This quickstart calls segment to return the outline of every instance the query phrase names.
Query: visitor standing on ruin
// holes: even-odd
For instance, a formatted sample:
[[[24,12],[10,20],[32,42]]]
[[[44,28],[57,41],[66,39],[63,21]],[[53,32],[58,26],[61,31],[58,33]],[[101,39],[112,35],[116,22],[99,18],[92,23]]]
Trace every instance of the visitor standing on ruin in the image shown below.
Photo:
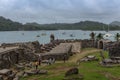
[[[67,55],[64,55],[63,60],[65,64],[67,56]]]
[[[37,60],[35,63],[35,68],[37,71],[39,63]]]
[[[39,54],[38,60],[39,64],[40,65],[41,65],[42,59],[41,55]]]
[[[55,63],[55,58],[51,57],[49,60],[49,64],[51,65],[51,64]]]
[[[52,64],[52,60],[51,56],[48,60],[48,65],[51,65]]]

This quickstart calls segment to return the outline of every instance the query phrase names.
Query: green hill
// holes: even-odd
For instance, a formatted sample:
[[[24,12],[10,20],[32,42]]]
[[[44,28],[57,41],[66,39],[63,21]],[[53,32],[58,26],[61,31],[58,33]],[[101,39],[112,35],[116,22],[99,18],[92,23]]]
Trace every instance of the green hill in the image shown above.
[[[70,24],[66,23],[61,23],[47,24],[40,24],[33,22],[35,23],[28,23],[24,24],[17,22],[15,22],[9,19],[7,19],[1,16],[0,19],[0,31],[14,31],[23,30],[27,31],[38,30],[107,30],[108,26],[108,25],[103,23],[92,21],[83,21],[76,23],[68,23]],[[115,25],[113,26],[112,24],[110,27],[110,30],[120,30],[120,27]]]
[[[22,30],[23,26],[21,23],[11,21],[10,19],[7,19],[1,16],[0,17],[0,31],[11,31]]]
[[[115,26],[120,26],[120,22],[118,21],[114,21],[110,23],[110,25]]]

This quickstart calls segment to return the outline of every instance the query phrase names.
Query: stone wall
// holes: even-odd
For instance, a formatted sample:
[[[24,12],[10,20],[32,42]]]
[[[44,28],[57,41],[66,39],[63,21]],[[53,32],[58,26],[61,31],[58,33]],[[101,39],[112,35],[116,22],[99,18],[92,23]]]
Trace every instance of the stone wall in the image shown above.
[[[5,44],[7,43],[2,44],[1,48],[2,47],[4,46],[7,47],[19,46],[19,49],[0,54],[0,68],[9,68],[10,66],[20,62],[30,61],[34,61],[38,59],[38,57],[36,53],[40,53],[44,50],[47,51],[47,55],[44,53],[43,52],[44,56],[43,54],[43,59],[47,59],[51,57],[53,57],[57,59],[58,60],[63,60],[64,57],[62,56],[66,55],[66,59],[68,59],[71,54],[72,56],[72,52],[75,53],[79,52],[79,47],[80,49],[83,48],[87,48],[96,47],[97,43],[96,41],[92,40],[81,40],[78,39],[74,40],[55,40],[51,43],[46,44],[44,45],[40,45],[38,41],[31,42],[19,43],[9,43]],[[72,44],[74,43],[78,45],[74,45],[75,47],[70,46],[68,51],[64,53],[64,52],[61,51],[64,49],[64,47],[60,48],[57,49],[61,52],[63,53],[53,54],[52,55],[52,51],[50,55],[49,52],[50,51],[57,46],[61,44],[61,43],[65,43],[65,44],[67,43]],[[71,49],[74,48],[73,50]],[[56,52],[58,52],[57,50]]]
[[[72,45],[71,43],[61,43],[61,44],[52,49],[50,52],[44,53],[43,52],[42,57],[43,59],[47,59],[51,58],[51,57],[56,59],[57,60],[63,60],[64,56],[65,55],[66,55],[66,59],[68,59],[70,55],[72,55],[71,51]]]
[[[17,50],[13,50],[2,53],[0,53],[0,69],[5,68],[9,68],[15,64],[22,62],[34,61],[37,60],[37,56],[33,53],[29,52],[26,52],[25,49],[15,49]]]
[[[81,48],[89,48],[96,47],[97,49],[97,41],[93,40],[85,39],[84,40],[78,39],[68,39],[66,40],[58,40],[60,44],[61,43],[67,43],[80,42],[81,44],[80,43]],[[55,39],[55,41],[56,41],[56,40]]]
[[[58,40],[59,44],[67,44],[65,45],[70,44],[71,44],[71,48],[68,48],[71,50],[69,50],[69,54],[72,54],[71,55],[75,53],[79,53],[81,50],[81,48],[88,48],[97,47],[97,42],[93,40],[77,40],[79,39],[74,40],[68,39],[70,40]],[[47,53],[43,53],[43,59],[47,59],[51,57],[53,57],[57,60],[63,60],[63,56],[66,55],[67,55],[67,60],[70,56],[70,55],[69,56],[67,52],[61,52],[64,51],[65,47],[64,49],[65,46],[62,46],[63,49],[59,48],[56,49],[55,47],[56,52],[54,55],[54,52],[51,52],[52,51],[51,49],[50,54],[49,52]],[[57,43],[56,39],[55,42]],[[59,46],[59,45],[58,44],[58,46]],[[54,49],[54,48],[53,47],[53,49]],[[60,52],[62,53],[59,53]]]
[[[81,51],[81,42],[73,42],[72,44],[71,53],[76,54],[76,53],[80,53]]]
[[[39,53],[40,51],[40,45],[38,41],[35,41],[31,42],[25,42],[21,43],[23,42],[19,43],[5,43],[1,44],[1,47],[9,47],[20,46],[21,48],[25,48],[30,50],[35,53]]]
[[[102,49],[107,50],[107,47],[113,42],[110,40],[106,39],[102,39],[98,41],[97,42],[97,47],[98,49]]]
[[[66,60],[68,60],[70,56],[70,55],[67,54],[67,53],[64,53],[60,54],[52,54],[42,55],[42,59],[45,60],[49,59],[50,58],[56,58],[54,59],[59,61],[60,59],[60,61],[64,59],[64,55],[66,55]]]
[[[84,48],[89,48],[96,47],[97,44],[96,41],[92,40],[81,40],[81,47]]]
[[[109,47],[109,54],[110,58],[115,59],[115,58],[118,59],[116,58],[120,59],[120,42],[114,42],[116,43],[112,43]]]

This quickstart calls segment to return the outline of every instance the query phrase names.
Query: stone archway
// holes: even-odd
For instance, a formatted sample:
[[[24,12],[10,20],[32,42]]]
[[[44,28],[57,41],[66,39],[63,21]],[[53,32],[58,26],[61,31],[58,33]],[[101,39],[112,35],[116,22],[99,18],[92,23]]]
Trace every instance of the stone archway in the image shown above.
[[[103,41],[100,41],[99,44],[99,48],[102,49],[103,49],[103,44],[104,46]]]

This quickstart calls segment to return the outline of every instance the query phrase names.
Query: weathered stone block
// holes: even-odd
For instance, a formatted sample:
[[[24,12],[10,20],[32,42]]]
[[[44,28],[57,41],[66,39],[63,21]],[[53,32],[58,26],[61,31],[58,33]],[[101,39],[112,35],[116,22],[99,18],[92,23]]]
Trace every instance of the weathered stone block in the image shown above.
[[[1,74],[0,76],[0,80],[3,80],[3,76]]]
[[[0,75],[4,75],[8,76],[12,74],[12,70],[8,69],[4,69],[0,70]]]
[[[79,72],[78,68],[72,68],[68,70],[65,74],[65,76],[70,76],[75,74],[79,74]]]

